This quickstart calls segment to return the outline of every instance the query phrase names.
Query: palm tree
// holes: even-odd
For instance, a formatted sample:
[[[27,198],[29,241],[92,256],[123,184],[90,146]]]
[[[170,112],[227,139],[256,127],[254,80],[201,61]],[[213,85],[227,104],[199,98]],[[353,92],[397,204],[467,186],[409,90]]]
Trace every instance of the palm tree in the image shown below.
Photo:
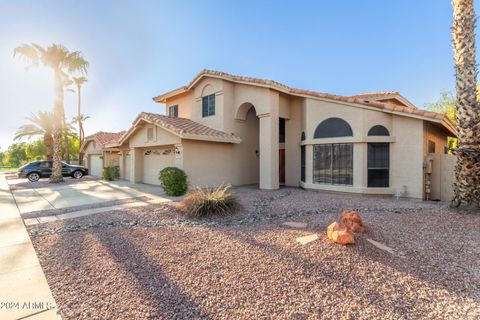
[[[54,76],[54,106],[53,143],[54,147],[53,158],[53,171],[50,180],[51,183],[57,183],[63,181],[61,166],[62,154],[61,146],[62,132],[62,121],[64,113],[64,88],[65,82],[68,78],[67,72],[71,74],[76,73],[87,74],[88,62],[84,59],[79,51],[75,51],[71,52],[63,46],[58,44],[53,44],[46,49],[34,43],[23,45],[14,49],[14,56],[19,55],[31,66],[37,66],[41,64],[52,69]]]
[[[456,182],[454,184],[454,198],[451,205],[456,207],[465,204],[480,203],[480,112],[477,100],[477,74],[475,40],[475,17],[473,0],[453,0],[454,17],[453,21],[452,32],[456,78],[456,112],[457,122],[456,126],[458,136],[457,161],[455,169]]]
[[[75,118],[77,121],[80,144],[82,144],[84,139],[83,122],[90,117],[86,117],[81,114],[81,88],[84,83],[88,81],[85,77],[81,76],[82,77],[73,77],[73,80],[77,88],[76,93],[77,91],[77,117]],[[79,163],[82,163],[83,159],[83,155],[80,151],[79,154]]]
[[[54,117],[52,112],[42,111],[38,111],[36,114],[32,113],[30,117],[24,118],[28,120],[32,123],[20,126],[13,140],[18,140],[25,137],[30,138],[37,136],[43,136],[44,143],[46,151],[46,156],[47,160],[52,160],[52,155],[53,127]]]

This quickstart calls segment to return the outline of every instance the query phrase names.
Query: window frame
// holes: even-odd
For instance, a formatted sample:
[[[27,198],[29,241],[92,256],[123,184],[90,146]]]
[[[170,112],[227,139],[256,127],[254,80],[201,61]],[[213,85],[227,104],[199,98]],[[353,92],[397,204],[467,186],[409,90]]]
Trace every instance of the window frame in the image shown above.
[[[367,188],[390,188],[390,164],[391,160],[390,153],[390,143],[373,142],[367,144]],[[386,154],[386,159],[387,166],[382,166],[374,165],[370,162],[375,161],[371,158],[375,156],[371,154],[371,146],[386,146],[387,153]],[[386,171],[386,185],[374,185],[371,179],[370,173],[375,171],[377,172],[382,171]],[[379,162],[385,161],[384,159]],[[385,158],[385,155],[382,156]]]
[[[213,116],[215,116],[215,112],[216,104],[215,94],[209,94],[211,95],[203,96],[202,99],[202,116],[203,118]]]
[[[178,104],[176,105],[169,106],[169,116],[172,117],[178,117]],[[172,109],[173,111],[173,116],[172,113]]]
[[[320,122],[315,129],[313,137],[315,139],[335,138],[346,137],[353,137],[353,132],[352,128],[349,123],[345,120],[341,118],[335,117],[330,117]]]
[[[330,143],[326,144],[313,144],[313,173],[312,182],[315,184],[341,186],[353,186],[353,182],[354,170],[353,165],[354,147],[353,143]],[[349,150],[348,159],[345,161],[340,154],[336,160],[335,156],[339,154],[337,153],[340,148],[346,146]],[[325,149],[323,152],[323,160],[324,162],[328,161],[328,166],[317,168],[317,165],[321,163],[322,159],[318,160],[322,151],[320,150],[317,153],[317,149]],[[342,179],[342,174],[333,172],[336,170],[341,171],[347,172],[345,179],[346,183],[338,183],[338,181]],[[348,166],[335,167],[341,160],[344,164],[348,162]],[[317,172],[319,169],[330,173],[328,174],[323,173],[323,178]],[[349,170],[351,174],[348,174]],[[343,157],[345,157],[344,153]]]

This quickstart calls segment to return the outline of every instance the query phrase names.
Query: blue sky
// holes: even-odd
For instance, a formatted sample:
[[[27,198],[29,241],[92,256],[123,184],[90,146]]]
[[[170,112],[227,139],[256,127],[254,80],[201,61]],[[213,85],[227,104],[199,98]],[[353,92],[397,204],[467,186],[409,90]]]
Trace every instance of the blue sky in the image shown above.
[[[98,131],[117,131],[127,129],[138,113],[143,111],[164,113],[164,106],[152,102],[151,97],[188,83],[203,67],[241,75],[272,79],[293,87],[343,95],[350,95],[363,92],[395,90],[400,92],[419,107],[438,98],[440,91],[454,89],[454,74],[450,32],[452,13],[450,0],[408,0],[386,1],[382,0],[294,1],[181,1],[0,1],[0,107],[4,116],[0,118],[0,147],[4,151],[12,141],[15,130],[25,122],[24,117],[39,109],[52,109],[52,78],[48,70],[25,70],[21,62],[12,58],[13,48],[23,43],[34,42],[46,46],[52,43],[62,43],[71,50],[80,50],[91,63],[88,75],[89,82],[83,88],[83,113],[93,117],[86,124],[87,135]],[[66,113],[73,116],[75,108],[75,95],[67,92],[65,103]]]

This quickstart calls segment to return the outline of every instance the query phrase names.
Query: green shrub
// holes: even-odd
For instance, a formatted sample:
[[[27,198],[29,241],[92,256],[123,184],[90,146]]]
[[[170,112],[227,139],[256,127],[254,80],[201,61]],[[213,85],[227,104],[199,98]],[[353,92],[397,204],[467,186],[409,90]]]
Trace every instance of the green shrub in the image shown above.
[[[184,171],[178,168],[174,167],[167,167],[160,171],[159,178],[162,187],[167,195],[172,196],[180,196],[185,194],[188,189],[187,177]]]
[[[189,193],[185,196],[182,202],[182,211],[189,216],[197,218],[212,215],[225,215],[233,213],[241,208],[241,206],[236,195],[232,194],[229,186],[221,186],[217,187],[204,189],[198,188],[196,190]]]
[[[118,166],[114,166],[112,167],[103,167],[102,173],[103,177],[104,180],[108,181],[112,181],[119,178],[120,176],[120,170]]]

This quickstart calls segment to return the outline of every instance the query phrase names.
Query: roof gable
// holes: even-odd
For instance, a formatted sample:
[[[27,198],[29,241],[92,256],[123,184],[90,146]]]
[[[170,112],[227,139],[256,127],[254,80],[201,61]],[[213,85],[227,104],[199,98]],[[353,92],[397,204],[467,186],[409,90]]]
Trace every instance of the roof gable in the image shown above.
[[[144,122],[155,125],[183,139],[200,140],[216,142],[236,143],[240,143],[241,139],[232,133],[226,133],[222,131],[211,128],[186,118],[172,117],[157,114],[142,112],[134,121],[131,128],[122,136],[118,143],[118,144],[122,144],[127,141],[130,136],[135,132],[141,122]]]

